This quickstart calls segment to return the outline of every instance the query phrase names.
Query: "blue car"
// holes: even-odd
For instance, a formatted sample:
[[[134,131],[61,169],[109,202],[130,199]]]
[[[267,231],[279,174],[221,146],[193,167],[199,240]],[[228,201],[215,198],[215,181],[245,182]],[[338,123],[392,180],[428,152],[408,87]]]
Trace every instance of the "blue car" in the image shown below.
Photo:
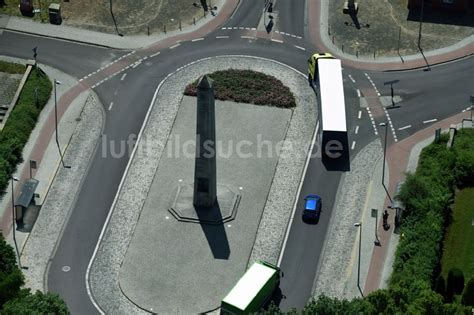
[[[319,220],[321,209],[322,201],[320,196],[318,195],[307,195],[304,200],[305,200],[305,205],[302,216],[303,221],[308,222],[313,222],[317,223]]]

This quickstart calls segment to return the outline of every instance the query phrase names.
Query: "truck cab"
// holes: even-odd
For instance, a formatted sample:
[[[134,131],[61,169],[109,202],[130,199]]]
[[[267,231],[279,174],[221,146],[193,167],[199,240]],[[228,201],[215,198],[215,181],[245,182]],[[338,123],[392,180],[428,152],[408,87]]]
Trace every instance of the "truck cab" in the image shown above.
[[[315,53],[307,60],[308,64],[308,80],[311,86],[316,79],[317,79],[318,75],[318,60],[321,59],[334,59],[334,58],[331,54],[327,53]]]

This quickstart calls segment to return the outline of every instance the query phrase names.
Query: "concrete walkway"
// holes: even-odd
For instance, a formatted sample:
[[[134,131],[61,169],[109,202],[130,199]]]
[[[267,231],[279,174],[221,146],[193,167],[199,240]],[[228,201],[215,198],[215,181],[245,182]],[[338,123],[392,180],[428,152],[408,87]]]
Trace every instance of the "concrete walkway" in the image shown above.
[[[82,178],[86,173],[88,163],[102,128],[102,107],[94,93],[89,90],[79,94],[66,109],[58,102],[58,118],[59,144],[64,156],[65,164],[70,165],[70,169],[63,168],[54,135],[54,93],[51,97],[41,113],[38,122],[29,139],[23,151],[24,162],[17,166],[17,171],[14,175],[20,179],[14,186],[15,199],[18,197],[22,184],[30,177],[29,160],[36,160],[38,168],[32,171],[33,178],[39,181],[36,191],[39,195],[34,202],[41,207],[37,220],[30,233],[16,231],[16,240],[20,254],[22,266],[29,268],[24,270],[26,286],[36,290],[45,290],[44,278],[46,269],[55,246],[79,188]],[[13,238],[11,204],[11,187],[0,201],[1,228],[9,243],[14,246]],[[57,86],[57,96],[60,101],[70,88],[78,83],[75,79],[57,70],[42,64],[41,69],[47,74],[50,80],[56,79],[62,83]],[[0,60],[25,64],[25,60],[1,56]]]

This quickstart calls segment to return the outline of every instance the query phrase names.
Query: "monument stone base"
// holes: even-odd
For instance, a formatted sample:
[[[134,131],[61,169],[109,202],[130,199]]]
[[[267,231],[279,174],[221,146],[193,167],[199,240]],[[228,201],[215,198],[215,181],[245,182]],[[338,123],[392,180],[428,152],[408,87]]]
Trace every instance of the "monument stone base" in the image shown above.
[[[213,207],[205,208],[198,208],[193,205],[194,184],[183,184],[178,187],[173,204],[169,211],[178,221],[205,224],[212,224],[217,225],[234,220],[236,215],[241,196],[240,194],[235,192],[229,187],[225,185],[217,185],[217,201]]]
[[[352,7],[349,3],[351,1],[345,1],[344,4],[343,9],[343,13],[346,14],[357,14],[358,10],[358,4],[356,1]]]

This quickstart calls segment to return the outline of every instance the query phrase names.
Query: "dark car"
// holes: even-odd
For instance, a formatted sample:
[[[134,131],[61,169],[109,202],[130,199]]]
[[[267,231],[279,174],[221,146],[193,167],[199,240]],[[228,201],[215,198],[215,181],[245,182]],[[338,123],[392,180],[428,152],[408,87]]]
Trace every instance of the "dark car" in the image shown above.
[[[316,195],[307,195],[304,200],[305,200],[305,204],[302,216],[303,221],[308,222],[313,222],[317,223],[319,220],[321,209],[322,201],[320,196]]]

